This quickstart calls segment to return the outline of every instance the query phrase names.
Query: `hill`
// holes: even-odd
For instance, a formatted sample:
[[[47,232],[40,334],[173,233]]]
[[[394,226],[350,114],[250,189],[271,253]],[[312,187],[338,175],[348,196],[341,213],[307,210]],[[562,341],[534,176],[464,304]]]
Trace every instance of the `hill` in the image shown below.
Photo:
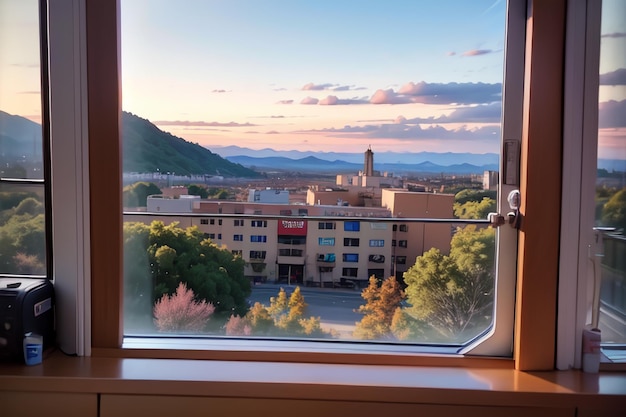
[[[123,145],[123,172],[170,172],[179,175],[217,175],[227,177],[243,177],[254,178],[260,176],[256,172],[239,164],[228,161],[218,155],[203,147],[162,131],[147,120],[127,112],[123,112],[122,117]]]

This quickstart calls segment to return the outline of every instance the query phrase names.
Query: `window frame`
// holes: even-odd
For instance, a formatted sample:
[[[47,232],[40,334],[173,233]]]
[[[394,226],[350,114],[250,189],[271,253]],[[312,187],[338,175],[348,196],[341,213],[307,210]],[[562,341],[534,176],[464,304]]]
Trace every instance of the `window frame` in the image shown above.
[[[556,314],[556,292],[558,256],[546,256],[558,251],[558,235],[559,201],[546,211],[546,197],[554,204],[553,194],[560,198],[561,162],[546,166],[546,162],[560,162],[562,103],[560,87],[563,77],[563,26],[565,18],[565,0],[534,0],[529,8],[529,18],[524,18],[526,26],[525,59],[521,58],[525,81],[524,91],[523,132],[521,136],[520,187],[522,202],[523,225],[519,238],[519,247],[515,258],[508,261],[518,272],[517,284],[513,286],[516,291],[513,361],[515,368],[523,370],[538,370],[553,369]],[[133,356],[129,350],[122,349],[122,274],[120,134],[119,31],[119,0],[74,0],[73,5],[85,5],[85,40],[80,37],[86,44],[86,54],[73,57],[73,61],[85,59],[86,89],[82,90],[89,108],[87,134],[80,137],[89,148],[88,189],[99,192],[89,194],[89,208],[83,212],[88,214],[91,235],[86,243],[90,243],[91,325],[91,338],[84,336],[94,355]],[[376,362],[416,364],[423,363],[454,363],[455,359],[435,360],[428,355],[424,361],[414,356],[400,358],[395,361],[386,355],[366,357]],[[338,354],[324,352],[317,359],[331,362],[337,359]],[[485,363],[479,358],[462,357],[461,362],[467,365]],[[526,5],[513,1],[509,5],[526,10]],[[84,114],[73,110],[73,117],[83,120]],[[170,354],[191,357],[191,353],[183,351]],[[512,56],[507,43],[507,67]],[[362,363],[364,357],[351,357],[353,361]],[[224,352],[217,357],[236,357]],[[157,353],[143,352],[144,356],[153,356]],[[109,172],[120,172],[119,176],[111,176]],[[541,306],[541,314],[536,314],[537,306]],[[485,361],[493,365],[499,361]],[[531,278],[541,276],[541,280]]]

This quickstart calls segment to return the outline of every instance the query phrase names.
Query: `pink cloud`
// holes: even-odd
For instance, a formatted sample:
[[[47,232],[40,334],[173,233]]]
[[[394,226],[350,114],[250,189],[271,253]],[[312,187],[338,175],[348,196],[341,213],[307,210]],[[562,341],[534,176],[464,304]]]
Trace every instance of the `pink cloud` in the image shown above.
[[[315,98],[308,96],[307,97],[303,99],[300,103],[300,104],[309,105],[314,105],[318,104],[319,100]]]
[[[322,105],[336,105],[339,101],[339,99],[337,97],[337,96],[330,95],[325,98],[319,101],[319,104]]]
[[[474,49],[465,52],[460,56],[477,56],[489,54],[495,52],[495,51],[488,49]]]

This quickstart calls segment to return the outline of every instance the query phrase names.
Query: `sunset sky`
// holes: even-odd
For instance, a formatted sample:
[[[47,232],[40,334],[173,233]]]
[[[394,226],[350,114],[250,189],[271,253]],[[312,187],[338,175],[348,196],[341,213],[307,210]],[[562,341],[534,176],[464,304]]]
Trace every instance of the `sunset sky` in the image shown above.
[[[232,145],[260,149],[363,152],[370,144],[375,151],[420,152],[499,152],[501,97],[503,75],[505,0],[398,1],[328,0],[183,0],[121,0],[123,108],[155,123],[162,129],[218,152],[220,146]],[[37,120],[40,116],[35,1],[0,0],[0,110]],[[601,156],[626,159],[626,24],[626,1],[606,0],[603,24],[600,103]],[[8,41],[21,38],[20,46]]]

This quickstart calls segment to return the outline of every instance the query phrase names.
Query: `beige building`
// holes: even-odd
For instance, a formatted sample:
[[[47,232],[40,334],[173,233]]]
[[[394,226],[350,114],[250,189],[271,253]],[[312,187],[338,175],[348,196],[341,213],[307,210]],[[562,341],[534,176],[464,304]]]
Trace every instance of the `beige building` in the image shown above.
[[[150,210],[144,215],[128,215],[124,220],[147,222],[159,219],[167,224],[176,221],[183,227],[197,226],[207,238],[241,256],[246,262],[245,275],[255,282],[281,282],[320,286],[365,286],[370,275],[384,278],[393,275],[400,277],[425,250],[435,246],[447,254],[450,248],[451,228],[450,223],[438,224],[412,223],[401,218],[451,218],[454,196],[383,189],[381,195],[383,207],[361,207],[349,205],[289,205],[192,199],[192,212],[180,209],[180,199],[158,198],[159,211]]]

